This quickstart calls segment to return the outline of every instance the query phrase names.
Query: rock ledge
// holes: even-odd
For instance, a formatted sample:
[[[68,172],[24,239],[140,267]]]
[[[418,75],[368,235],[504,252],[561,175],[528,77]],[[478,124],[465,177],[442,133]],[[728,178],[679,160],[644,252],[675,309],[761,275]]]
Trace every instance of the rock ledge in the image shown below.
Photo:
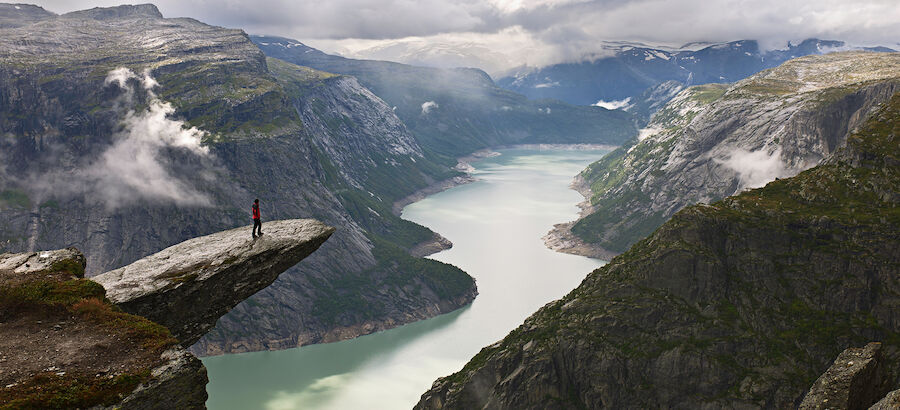
[[[314,252],[336,229],[311,219],[297,219],[267,222],[263,224],[264,235],[256,240],[251,239],[249,226],[216,233],[182,242],[121,268],[91,278],[105,287],[108,298],[127,312],[146,317],[169,328],[175,337],[185,346],[191,345],[210,329],[220,317],[243,300],[272,283],[280,274]]]

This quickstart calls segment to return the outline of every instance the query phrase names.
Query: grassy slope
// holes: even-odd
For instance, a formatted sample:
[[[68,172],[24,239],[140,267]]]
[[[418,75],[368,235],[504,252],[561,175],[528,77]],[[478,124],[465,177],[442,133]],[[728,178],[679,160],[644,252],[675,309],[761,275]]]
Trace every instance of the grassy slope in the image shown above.
[[[177,343],[166,328],[144,318],[122,312],[105,298],[105,291],[101,285],[84,278],[84,263],[70,259],[56,262],[49,271],[29,275],[24,283],[0,285],[0,322],[14,322],[22,315],[38,316],[42,320],[37,323],[50,328],[53,323],[69,321],[73,316],[96,331],[110,334],[123,341],[128,357],[128,362],[109,376],[71,370],[67,372],[41,371],[10,386],[0,389],[0,408],[8,409],[31,408],[85,408],[98,405],[110,405],[118,402],[139,384],[151,378],[150,370],[163,362],[160,356],[165,349]],[[36,340],[31,343],[46,344],[46,340]],[[80,343],[76,340],[64,342],[70,345]],[[50,350],[54,345],[45,345]],[[14,273],[3,273],[12,277]],[[115,350],[122,350],[118,345]]]

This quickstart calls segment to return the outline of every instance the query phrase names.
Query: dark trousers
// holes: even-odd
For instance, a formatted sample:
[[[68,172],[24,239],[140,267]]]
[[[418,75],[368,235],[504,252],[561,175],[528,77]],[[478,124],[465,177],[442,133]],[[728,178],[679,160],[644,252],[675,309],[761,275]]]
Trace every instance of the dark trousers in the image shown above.
[[[261,226],[262,226],[261,221],[260,219],[253,219],[254,224],[252,234],[254,237],[257,236],[258,231],[258,235],[262,235]]]

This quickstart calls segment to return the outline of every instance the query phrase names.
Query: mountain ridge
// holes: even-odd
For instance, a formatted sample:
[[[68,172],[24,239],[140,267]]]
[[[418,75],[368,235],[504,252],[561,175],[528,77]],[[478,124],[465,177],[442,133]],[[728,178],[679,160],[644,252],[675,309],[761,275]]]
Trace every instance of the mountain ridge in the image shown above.
[[[790,59],[849,47],[842,41],[809,38],[797,44],[789,43],[785,50],[762,50],[756,40],[741,40],[707,45],[698,49],[681,49],[669,50],[637,45],[624,45],[615,49],[613,57],[602,55],[594,59],[573,63],[564,63],[518,72],[498,80],[498,84],[508,89],[519,92],[533,98],[555,98],[575,104],[588,105],[604,101],[631,99],[636,100],[644,90],[667,81],[677,81],[687,86],[711,83],[722,83],[738,81],[765,69],[775,67]],[[865,47],[860,49],[875,51],[896,51],[883,47]]]
[[[555,227],[554,236],[568,239],[556,249],[575,249],[579,252],[619,253],[644,236],[649,234],[682,207],[699,202],[711,202],[775,179],[791,176],[814,165],[843,144],[847,135],[868,117],[871,107],[888,100],[899,87],[898,53],[870,53],[846,52],[795,59],[731,85],[711,84],[691,87],[683,91],[656,113],[640,139],[633,140],[587,168],[579,177],[583,191],[589,191],[587,208],[576,222]]]
[[[359,60],[330,55],[291,39],[273,36],[251,36],[251,38],[268,56],[325,71],[353,76],[392,107],[425,149],[444,157],[451,163],[453,158],[464,156],[478,150],[496,146],[535,143],[573,143],[618,144],[636,133],[629,114],[619,111],[612,111],[597,107],[579,107],[555,100],[530,100],[524,96],[501,88],[483,70],[468,68],[444,69],[412,66],[395,62]]]

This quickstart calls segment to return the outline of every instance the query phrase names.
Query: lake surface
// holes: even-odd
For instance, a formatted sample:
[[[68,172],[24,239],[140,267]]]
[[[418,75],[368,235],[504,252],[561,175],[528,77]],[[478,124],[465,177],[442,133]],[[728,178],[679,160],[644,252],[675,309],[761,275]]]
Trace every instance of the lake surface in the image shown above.
[[[477,182],[453,188],[408,206],[403,210],[403,217],[429,227],[452,241],[455,247],[430,257],[458,266],[477,279],[479,295],[471,306],[431,319],[347,341],[272,352],[259,352],[203,358],[209,372],[208,405],[210,409],[410,409],[437,378],[457,371],[483,347],[498,341],[544,304],[561,297],[578,285],[588,272],[602,265],[604,261],[550,251],[540,239],[554,224],[575,219],[582,196],[568,187],[573,177],[590,163],[600,158],[606,151],[553,149],[547,150],[508,149],[499,151],[501,155],[473,162]]]

